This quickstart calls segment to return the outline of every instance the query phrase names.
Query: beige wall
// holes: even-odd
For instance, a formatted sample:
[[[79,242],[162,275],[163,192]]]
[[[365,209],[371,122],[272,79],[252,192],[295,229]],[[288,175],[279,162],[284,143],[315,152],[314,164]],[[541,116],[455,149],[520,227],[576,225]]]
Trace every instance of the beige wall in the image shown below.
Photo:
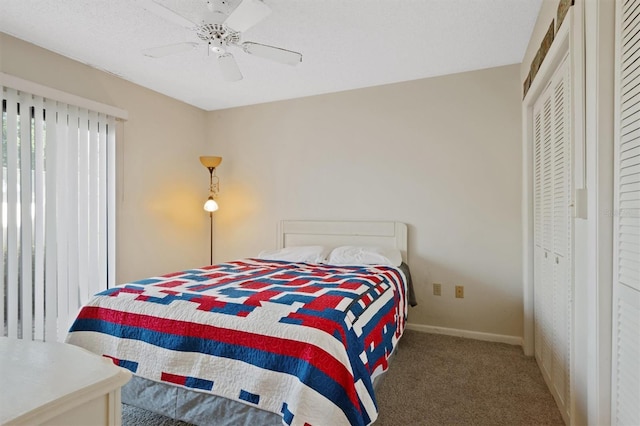
[[[202,209],[202,204],[207,195],[208,185],[208,172],[199,163],[198,156],[205,154],[205,112],[175,100],[4,34],[0,33],[1,71],[18,77],[127,110],[130,118],[120,126],[121,143],[118,147],[117,206],[117,283],[208,263],[208,218]]]
[[[519,64],[491,69],[372,88],[212,112],[207,115],[209,150],[225,158],[219,170],[222,188],[216,220],[216,259],[220,261],[256,255],[260,250],[276,246],[276,224],[280,219],[395,220],[409,224],[409,260],[420,305],[409,312],[411,323],[515,336],[522,336],[521,219],[521,134]],[[465,285],[465,299],[453,298],[455,284]],[[443,283],[443,296],[432,296],[432,282]]]
[[[222,155],[220,209],[216,214],[216,257],[218,261],[255,255],[259,250],[276,246],[276,223],[282,219],[375,219],[404,221],[409,225],[410,262],[420,305],[410,311],[411,323],[517,336],[522,336],[520,184],[520,87],[518,65],[359,90],[208,113],[0,33],[3,72],[127,110],[130,118],[121,128],[122,142],[118,148],[117,281],[121,282],[208,263],[208,218],[201,209],[207,189],[207,172],[198,162],[199,154]],[[453,285],[465,285],[465,299],[453,298]],[[431,296],[432,282],[443,283],[443,297]]]

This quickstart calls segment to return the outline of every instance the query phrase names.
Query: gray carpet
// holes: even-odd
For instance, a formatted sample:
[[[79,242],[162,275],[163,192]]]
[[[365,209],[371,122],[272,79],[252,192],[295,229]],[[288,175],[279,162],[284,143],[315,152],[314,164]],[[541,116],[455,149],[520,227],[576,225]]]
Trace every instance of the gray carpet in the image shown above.
[[[418,332],[407,330],[399,345],[397,355],[377,393],[380,414],[375,426],[423,425],[564,425],[561,415],[543,379],[534,359],[524,356],[521,347]],[[187,426],[187,423],[176,421],[136,408],[123,405],[123,426]]]

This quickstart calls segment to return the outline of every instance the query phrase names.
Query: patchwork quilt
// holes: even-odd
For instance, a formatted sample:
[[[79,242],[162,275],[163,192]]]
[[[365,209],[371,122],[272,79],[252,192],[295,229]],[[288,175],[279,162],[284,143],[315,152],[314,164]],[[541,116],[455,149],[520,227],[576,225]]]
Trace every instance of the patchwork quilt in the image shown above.
[[[142,280],[109,289],[98,294],[81,310],[69,333],[67,341],[112,359],[114,363],[128,369],[138,376],[228,398],[281,415],[285,425],[368,425],[378,417],[372,382],[374,377],[388,369],[387,361],[403,332],[407,314],[407,286],[405,276],[398,268],[382,266],[368,267],[319,265],[250,259],[245,259]]]

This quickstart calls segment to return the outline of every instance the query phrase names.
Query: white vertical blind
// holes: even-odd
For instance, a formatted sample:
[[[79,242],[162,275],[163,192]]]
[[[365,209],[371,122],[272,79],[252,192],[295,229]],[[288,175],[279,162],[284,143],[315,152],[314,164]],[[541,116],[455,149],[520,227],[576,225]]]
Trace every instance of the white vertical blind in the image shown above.
[[[57,321],[56,334],[65,328],[69,322],[68,316],[69,306],[69,285],[68,270],[69,264],[68,247],[70,239],[68,233],[69,226],[73,226],[77,224],[69,221],[70,204],[67,195],[69,191],[68,184],[67,170],[69,166],[68,162],[67,149],[69,142],[69,129],[67,125],[55,126],[57,144],[54,152],[57,175],[55,196],[57,203],[57,213],[55,217],[56,240],[57,272],[56,281],[57,285],[56,308]],[[67,109],[67,105],[60,103],[55,111],[57,115],[56,123],[70,120]]]
[[[20,205],[19,234],[18,240],[20,255],[20,263],[18,275],[21,298],[21,310],[20,317],[22,324],[22,338],[32,339],[33,319],[32,255],[32,233],[31,206],[32,200],[31,173],[32,169],[31,160],[31,103],[27,101],[27,95],[21,92],[19,100],[20,104],[19,173],[20,177],[19,192]]]
[[[78,186],[76,191],[78,208],[77,214],[78,220],[77,233],[78,231],[78,250],[77,254],[78,264],[77,270],[78,274],[77,280],[79,291],[80,300],[84,301],[88,300],[89,282],[88,266],[89,256],[89,201],[90,197],[89,190],[89,124],[88,111],[85,109],[79,109],[78,131],[79,139],[78,148],[76,160],[78,165]],[[80,285],[80,283],[86,283],[86,285]]]
[[[107,132],[106,149],[106,166],[107,179],[104,179],[104,184],[107,185],[107,194],[106,206],[101,205],[101,208],[106,208],[107,213],[105,220],[107,227],[106,233],[108,242],[106,245],[108,263],[107,264],[108,271],[107,276],[107,286],[111,287],[115,285],[116,269],[116,213],[115,209],[116,203],[116,188],[115,184],[116,168],[116,132],[115,119],[112,117],[108,117],[107,126],[108,129],[114,129],[114,131]],[[101,202],[104,203],[101,197]]]
[[[614,209],[614,245],[612,375],[612,408],[611,425],[640,425],[640,238],[640,31],[640,1],[623,0],[617,3],[616,23],[615,84],[616,89],[615,112]]]
[[[99,269],[98,248],[99,227],[97,225],[100,219],[99,204],[99,184],[99,178],[100,174],[99,165],[99,138],[98,127],[99,129],[98,114],[95,112],[89,112],[89,127],[88,136],[90,139],[87,144],[88,151],[87,166],[88,183],[87,192],[88,196],[87,231],[87,268],[86,272]],[[87,275],[88,286],[87,287],[88,294],[94,294],[100,290],[100,283],[98,279],[92,279]],[[89,173],[90,170],[94,172]]]
[[[66,233],[68,237],[67,246],[67,268],[66,272],[67,282],[67,310],[60,315],[62,321],[60,325],[61,329],[71,322],[74,314],[74,307],[79,305],[80,290],[79,279],[79,259],[80,245],[79,236],[80,232],[79,213],[80,206],[79,185],[79,163],[78,159],[79,151],[79,135],[80,131],[79,120],[79,109],[75,106],[69,105],[68,110],[66,164],[66,168],[62,170],[66,187],[67,207],[65,217],[60,219],[66,222]]]
[[[44,139],[45,135],[44,110],[43,99],[38,97],[34,102],[34,131],[33,152],[34,160],[33,169],[34,173],[33,192],[34,200],[33,204],[34,230],[33,255],[34,263],[34,340],[45,340],[45,311],[46,307],[45,298],[45,195],[44,167],[45,163],[45,148]]]
[[[2,318],[2,336],[6,336],[8,333],[7,325],[8,313],[5,307],[7,296],[6,276],[5,273],[6,269],[4,253],[0,253],[0,275],[3,285],[3,291],[0,291],[0,318]],[[0,175],[0,203],[2,206],[0,209],[0,218],[2,222],[5,216],[4,212],[5,198],[6,177],[4,172],[5,168],[4,165],[5,151],[4,149],[0,149],[0,158],[2,161],[3,166]],[[8,129],[6,106],[4,108],[4,95],[3,97],[2,109],[0,112],[0,119],[2,126],[0,138],[4,139]],[[3,248],[3,252],[5,245],[4,243],[6,235],[4,223],[0,223],[0,244]],[[2,143],[0,146],[2,148]]]
[[[98,167],[91,170],[98,170],[97,185],[96,192],[103,194],[107,194],[107,197],[98,197],[97,213],[98,211],[97,231],[99,235],[107,235],[107,218],[109,215],[108,204],[112,202],[108,191],[107,176],[107,157],[112,154],[107,151],[107,133],[103,131],[98,134]],[[97,288],[108,288],[108,276],[110,272],[108,268],[107,260],[111,255],[115,256],[115,249],[113,254],[107,252],[107,246],[99,243],[97,255],[97,266],[99,270],[107,270],[107,275],[101,274],[96,282]],[[108,119],[104,114],[100,114],[101,126],[100,128],[104,129],[108,126],[115,129],[115,124],[112,120],[109,124]],[[113,239],[108,236],[108,241],[114,241]],[[115,176],[115,170],[111,176]],[[113,201],[115,204],[115,194]],[[114,149],[115,147],[115,138],[114,140]],[[111,284],[115,284],[115,280]],[[115,248],[115,244],[112,244]]]
[[[47,211],[57,212],[59,203],[57,199],[59,195],[56,182],[59,165],[57,152],[59,148],[58,137],[58,131],[56,127],[57,113],[56,101],[46,102],[49,112],[45,118],[45,125],[47,142],[44,147],[44,157],[50,159],[47,165],[47,171],[44,175],[44,197],[47,201]],[[57,217],[53,214],[45,214],[44,222],[45,258],[45,283],[57,283],[59,254],[57,247],[58,236],[57,227]],[[45,325],[45,335],[44,340],[57,340],[57,322],[51,319],[57,317],[58,294],[57,285],[45,285],[45,307],[44,311]]]
[[[0,86],[2,93],[2,156],[3,162],[2,185],[2,223],[0,238],[3,254],[0,258],[0,275],[2,291],[0,314],[3,319],[3,335],[34,340],[64,340],[69,326],[81,306],[94,293],[106,288],[114,259],[115,251],[109,240],[109,224],[115,225],[114,207],[115,157],[115,142],[116,120],[110,116],[6,87]]]
[[[7,236],[5,248],[6,252],[6,264],[7,270],[6,277],[7,297],[5,301],[7,305],[7,335],[14,338],[18,338],[19,299],[20,301],[19,290],[17,236],[18,225],[16,212],[18,208],[17,202],[18,194],[17,164],[18,160],[18,96],[15,90],[7,89],[7,139],[16,142],[6,144],[6,171],[7,175],[6,182],[6,224]],[[3,210],[3,223],[5,215]]]

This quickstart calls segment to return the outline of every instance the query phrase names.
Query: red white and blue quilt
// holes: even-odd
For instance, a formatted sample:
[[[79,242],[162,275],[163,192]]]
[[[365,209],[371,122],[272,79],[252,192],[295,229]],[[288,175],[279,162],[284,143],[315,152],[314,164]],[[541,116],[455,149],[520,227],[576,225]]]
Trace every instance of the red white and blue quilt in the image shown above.
[[[281,415],[285,425],[368,425],[377,419],[377,408],[372,384],[373,378],[387,369],[387,361],[403,332],[407,314],[407,284],[403,273],[398,268],[383,266],[338,266],[246,259],[141,280],[109,289],[98,294],[81,310],[70,331],[67,341],[110,358],[117,364],[142,377],[228,398]]]

